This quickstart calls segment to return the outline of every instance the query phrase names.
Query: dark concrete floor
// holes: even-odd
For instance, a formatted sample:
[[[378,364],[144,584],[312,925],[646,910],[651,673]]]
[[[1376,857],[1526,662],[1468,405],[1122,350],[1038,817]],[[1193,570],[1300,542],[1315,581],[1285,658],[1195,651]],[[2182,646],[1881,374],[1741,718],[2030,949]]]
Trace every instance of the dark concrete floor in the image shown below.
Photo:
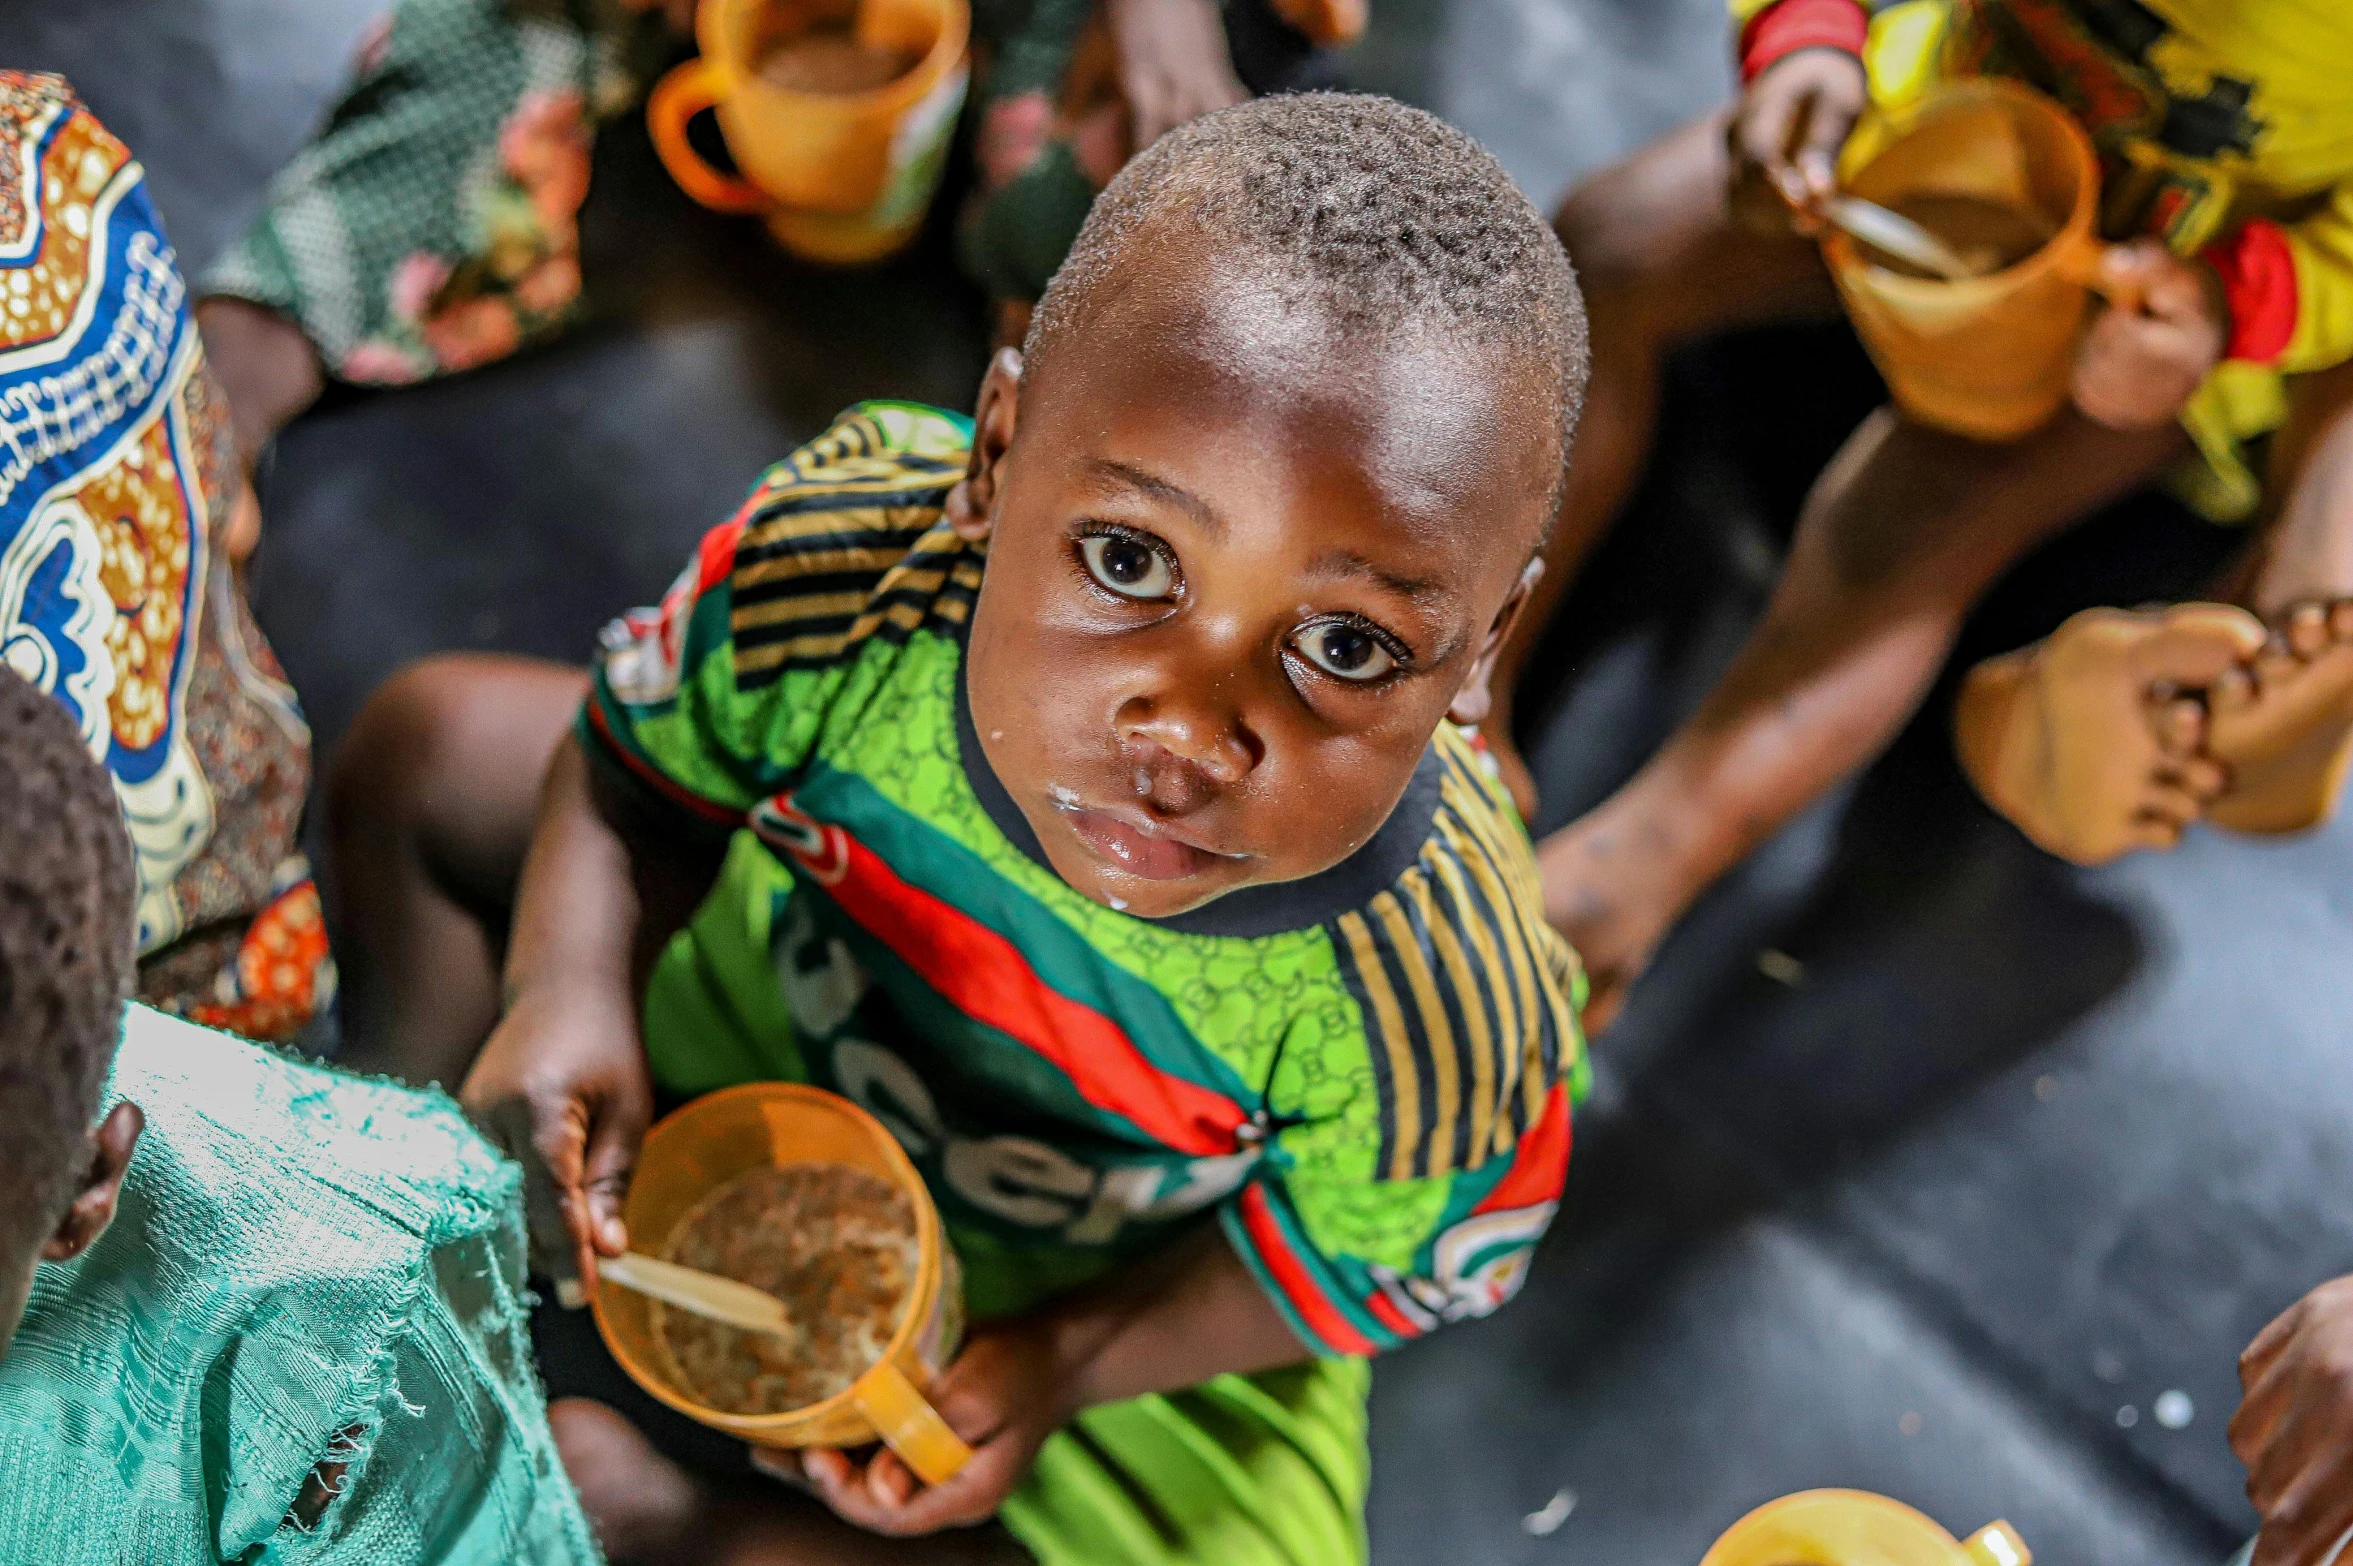
[[[1517,1305],[1388,1360],[1375,1385],[1375,1555],[1387,1563],[1551,1561],[1683,1566],[1747,1506],[1809,1484],[1860,1485],[1905,1497],[1961,1532],[2006,1514],[2048,1562],[2180,1566],[2219,1561],[2249,1521],[2224,1438],[2238,1347],[2304,1287],[2353,1266],[2352,823],[2264,845],[2199,831],[2179,853],[2078,873],[2039,856],[1974,802],[1951,766],[1937,701],[1882,764],[1771,843],[1694,913],[1605,1041],[1567,1213]],[[627,126],[601,147],[588,233],[596,323],[560,347],[438,387],[323,408],[283,441],[255,583],[259,610],[329,744],[377,678],[411,655],[457,645],[579,657],[604,616],[651,597],[758,468],[862,394],[967,401],[983,357],[979,312],[934,245],[869,276],[820,274],[778,258],[749,227],[689,207]],[[1760,334],[1688,355],[1673,377],[1668,438],[1644,496],[1580,587],[1552,663],[1561,688],[1536,740],[1551,816],[1588,804],[1620,779],[1720,664],[1755,608],[1806,477],[1876,393],[1849,339],[1818,331]],[[64,69],[149,162],[159,201],[192,267],[233,232],[333,87],[341,55],[379,0],[5,0],[0,64]],[[1541,203],[1581,172],[1717,99],[1727,81],[1717,0],[1383,0],[1355,75],[1451,115],[1491,142]],[[2015,645],[2083,604],[2192,590],[2232,542],[2154,501],[2121,508],[2017,572],[1971,630],[1970,649]],[[2162,1393],[2186,1392],[2194,1415],[2178,1430],[2154,1417]],[[1540,1538],[1522,1520],[1563,1493],[1575,1504]]]

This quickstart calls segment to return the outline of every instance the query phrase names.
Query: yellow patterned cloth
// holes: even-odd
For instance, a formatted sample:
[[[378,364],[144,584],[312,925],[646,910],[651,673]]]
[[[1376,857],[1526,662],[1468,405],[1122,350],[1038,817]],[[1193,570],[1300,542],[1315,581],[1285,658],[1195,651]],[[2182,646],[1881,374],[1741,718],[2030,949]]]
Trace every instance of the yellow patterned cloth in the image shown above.
[[[2204,460],[2185,465],[2174,484],[2186,501],[2218,520],[2242,520],[2256,509],[2262,491],[2245,447],[2284,421],[2290,378],[2353,358],[2353,4],[2330,0],[1884,0],[1873,6],[1867,57],[1877,104],[1907,101],[1944,76],[2000,75],[2025,81],[2064,103],[2088,129],[2104,160],[2103,225],[2110,237],[2154,233],[2181,255],[2194,255],[2257,220],[2278,225],[2285,301],[2279,338],[2260,358],[2231,358],[2219,366],[2182,414]],[[1731,0],[1734,17],[1746,26],[1780,0]]]
[[[290,1037],[324,1000],[332,981],[314,893],[297,853],[296,832],[308,780],[309,736],[298,709],[214,542],[243,486],[223,403],[206,369],[184,286],[136,162],[57,77],[0,72],[0,660],[60,701],[114,781],[137,858],[142,995],[153,1002],[256,1036]]]

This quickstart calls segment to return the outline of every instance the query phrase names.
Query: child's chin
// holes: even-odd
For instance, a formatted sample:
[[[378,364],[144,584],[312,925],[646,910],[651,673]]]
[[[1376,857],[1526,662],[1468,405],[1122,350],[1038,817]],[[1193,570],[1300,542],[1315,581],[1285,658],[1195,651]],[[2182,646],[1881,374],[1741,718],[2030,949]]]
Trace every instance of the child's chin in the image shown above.
[[[1096,873],[1082,881],[1065,876],[1085,896],[1115,911],[1146,919],[1162,919],[1186,914],[1208,904],[1237,888],[1218,877],[1193,877],[1176,880],[1151,880],[1126,875]]]

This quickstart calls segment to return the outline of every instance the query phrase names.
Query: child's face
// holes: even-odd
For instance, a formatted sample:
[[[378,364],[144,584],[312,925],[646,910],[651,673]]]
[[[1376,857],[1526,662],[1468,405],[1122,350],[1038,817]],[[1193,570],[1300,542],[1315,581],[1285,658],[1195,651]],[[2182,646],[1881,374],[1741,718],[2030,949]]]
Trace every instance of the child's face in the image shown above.
[[[1154,255],[1154,279],[1097,311],[1027,385],[1002,358],[983,393],[976,469],[959,525],[993,528],[989,565],[971,635],[969,697],[984,751],[1059,873],[1084,895],[1149,918],[1181,913],[1243,886],[1301,879],[1341,862],[1387,819],[1441,717],[1483,717],[1487,669],[1524,593],[1560,459],[1555,408],[1531,369],[1440,337],[1343,342],[1323,320],[1174,242]]]

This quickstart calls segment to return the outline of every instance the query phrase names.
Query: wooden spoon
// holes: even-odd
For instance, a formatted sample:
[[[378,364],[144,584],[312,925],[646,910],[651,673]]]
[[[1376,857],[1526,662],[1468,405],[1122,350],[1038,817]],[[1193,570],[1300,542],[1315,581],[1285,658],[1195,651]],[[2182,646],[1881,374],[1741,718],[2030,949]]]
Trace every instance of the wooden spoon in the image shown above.
[[[771,1294],[735,1280],[668,1262],[634,1251],[598,1261],[599,1277],[711,1320],[742,1329],[795,1337],[800,1333],[788,1317],[783,1303]]]
[[[1999,256],[1981,249],[1964,254],[1919,223],[1895,211],[1855,196],[1836,195],[1823,202],[1822,215],[1855,239],[1905,262],[1950,281],[1968,280],[1988,273]]]

